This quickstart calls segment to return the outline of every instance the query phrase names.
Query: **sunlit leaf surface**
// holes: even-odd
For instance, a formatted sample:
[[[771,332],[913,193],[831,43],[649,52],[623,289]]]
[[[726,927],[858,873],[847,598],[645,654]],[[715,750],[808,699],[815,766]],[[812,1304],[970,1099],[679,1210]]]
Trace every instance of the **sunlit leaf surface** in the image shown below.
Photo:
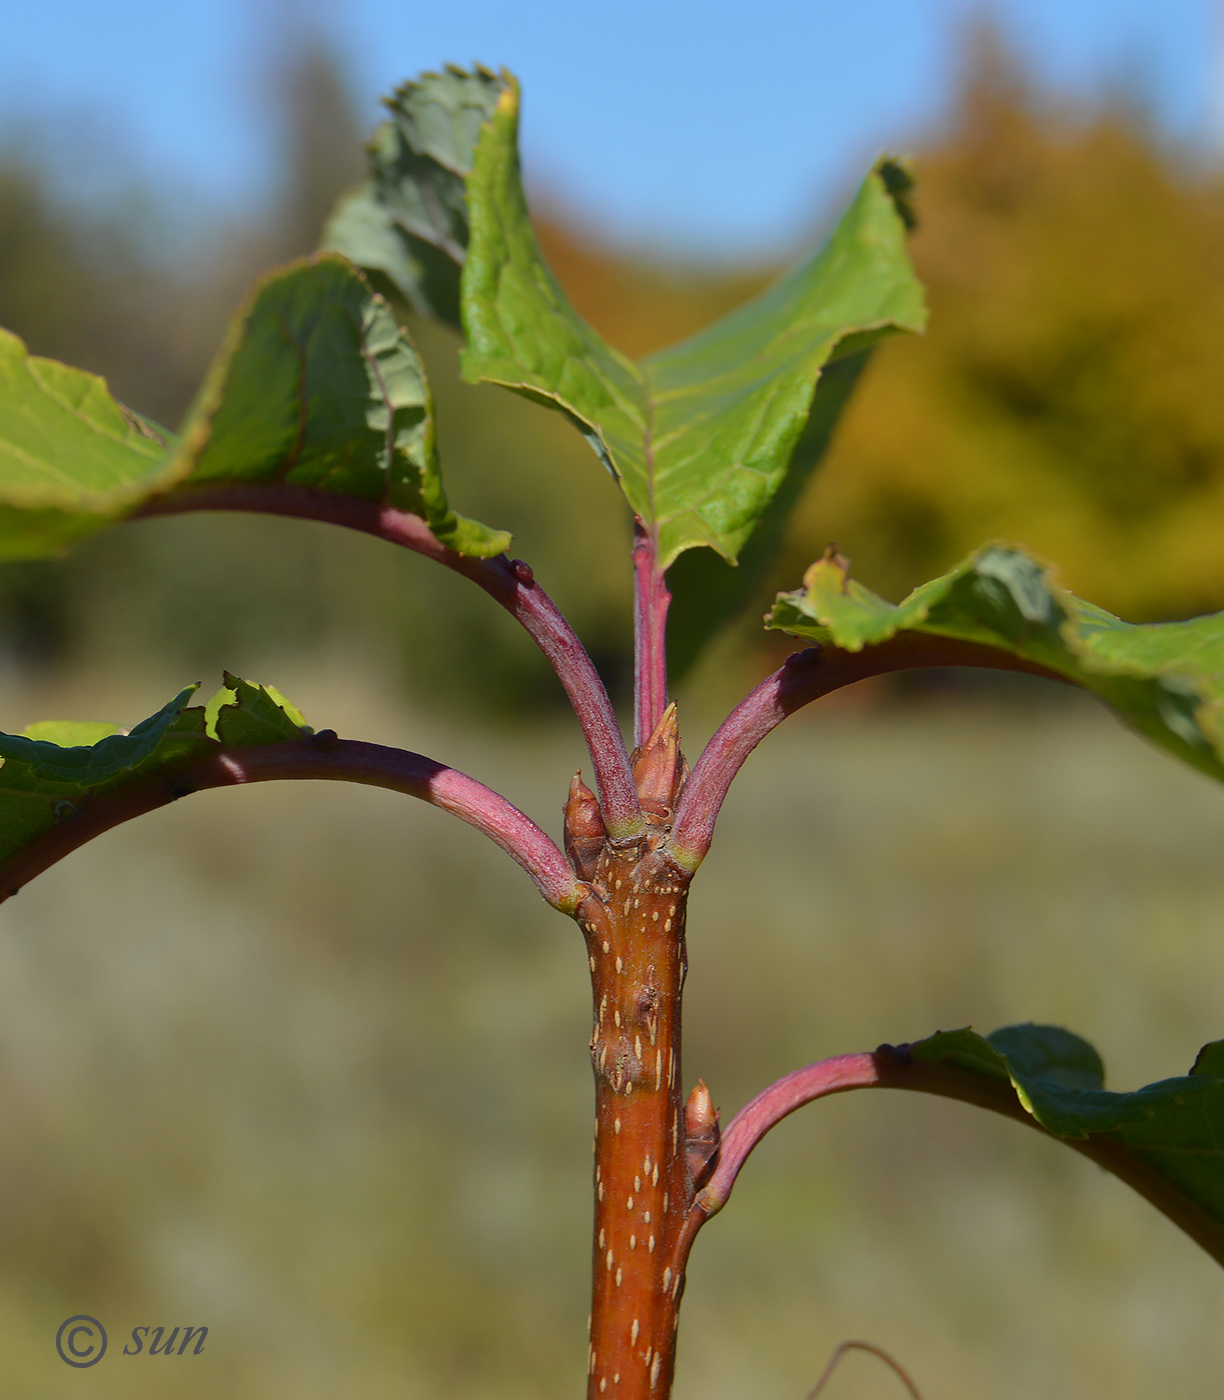
[[[849,577],[846,561],[832,552],[808,569],[802,590],[781,594],[767,617],[767,626],[851,653],[882,644],[903,632],[955,639],[994,649],[1000,654],[1033,662],[1098,695],[1139,732],[1214,777],[1224,780],[1224,735],[1221,730],[1221,709],[1224,704],[1224,613],[1176,623],[1132,625],[1058,587],[1048,569],[1019,549],[991,544],[941,577],[919,587],[898,605],[891,604]]]

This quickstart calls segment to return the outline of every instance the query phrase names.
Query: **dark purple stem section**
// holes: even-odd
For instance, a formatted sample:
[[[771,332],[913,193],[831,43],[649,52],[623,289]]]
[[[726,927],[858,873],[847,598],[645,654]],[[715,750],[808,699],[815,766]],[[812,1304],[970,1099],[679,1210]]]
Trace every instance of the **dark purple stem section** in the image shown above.
[[[523,625],[553,667],[581,725],[590,755],[606,824],[615,838],[639,831],[642,818],[624,741],[605,688],[579,638],[527,566],[503,556],[487,560],[461,555],[438,542],[420,517],[374,502],[282,483],[275,484],[185,488],[143,504],[131,518],[211,510],[267,513],[337,524],[368,533],[433,559],[476,583]]]
[[[816,647],[794,653],[736,707],[707,743],[682,793],[672,831],[672,858],[689,871],[695,870],[708,851],[721,806],[735,776],[754,748],[789,715],[824,695],[867,677],[912,668],[959,666],[1022,671],[1057,680],[1066,680],[1055,672],[987,645],[904,632],[876,646],[853,652]]]
[[[1224,1225],[1118,1140],[1105,1133],[1080,1139],[1057,1138],[1025,1110],[1009,1081],[989,1077],[942,1062],[926,1062],[912,1058],[908,1047],[883,1045],[874,1052],[839,1056],[808,1066],[783,1077],[756,1096],[735,1117],[722,1135],[716,1168],[694,1200],[677,1253],[678,1267],[683,1269],[695,1237],[705,1223],[726,1205],[735,1181],[749,1154],[775,1125],[802,1106],[829,1095],[864,1088],[897,1088],[955,1099],[989,1109],[1034,1128],[1080,1153],[1123,1180],[1193,1238],[1215,1260],[1224,1265]]]
[[[281,779],[319,779],[360,783],[406,793],[452,813],[492,839],[529,874],[548,903],[569,914],[580,900],[580,886],[564,854],[542,830],[503,797],[463,773],[418,754],[365,742],[341,740],[326,731],[312,737],[264,746],[223,748],[174,768],[131,780],[118,789],[84,798],[73,813],[20,851],[0,871],[0,898],[8,898],[37,874],[100,833],[198,790]]]
[[[653,732],[667,705],[666,619],[671,598],[663,571],[657,567],[656,538],[638,519],[635,523],[635,542],[633,550],[635,611],[635,745],[641,747]]]

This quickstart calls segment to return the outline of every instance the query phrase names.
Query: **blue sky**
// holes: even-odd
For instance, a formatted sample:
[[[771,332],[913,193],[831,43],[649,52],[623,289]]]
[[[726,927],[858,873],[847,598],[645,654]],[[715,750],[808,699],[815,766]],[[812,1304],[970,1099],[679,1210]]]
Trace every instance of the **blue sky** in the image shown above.
[[[155,180],[165,191],[201,209],[235,210],[264,196],[275,183],[275,146],[259,79],[290,33],[314,22],[335,38],[372,124],[378,94],[421,68],[475,59],[512,68],[524,83],[524,160],[529,180],[562,196],[586,222],[617,240],[696,249],[711,256],[753,255],[786,244],[810,228],[879,149],[912,149],[937,123],[953,87],[957,33],[970,13],[992,12],[1043,83],[1069,95],[1089,95],[1125,76],[1148,93],[1163,126],[1178,141],[1205,148],[1220,128],[1220,4],[1209,0],[894,0],[517,0],[298,0],[200,0],[190,5],[140,0],[64,0],[49,6],[4,0],[0,47],[0,131],[35,130],[69,179],[104,190],[132,179]]]

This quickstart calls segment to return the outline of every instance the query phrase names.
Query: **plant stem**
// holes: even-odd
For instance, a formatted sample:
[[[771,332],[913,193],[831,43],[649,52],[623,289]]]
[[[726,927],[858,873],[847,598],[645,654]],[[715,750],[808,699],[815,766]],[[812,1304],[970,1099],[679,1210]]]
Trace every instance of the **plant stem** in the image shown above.
[[[672,832],[674,858],[685,868],[694,872],[708,851],[719,812],[736,774],[756,746],[791,713],[819,698],[861,679],[905,669],[954,666],[1019,671],[1065,682],[1057,672],[984,645],[905,632],[875,646],[855,652],[816,647],[792,653],[781,667],[764,680],[735,708],[707,743],[681,795]]]
[[[537,825],[500,795],[466,775],[422,755],[369,743],[337,739],[329,730],[311,737],[264,746],[221,749],[177,767],[128,782],[113,792],[86,796],[72,813],[6,863],[0,878],[0,899],[7,897],[59,859],[105,830],[199,790],[281,779],[323,779],[361,783],[409,794],[452,813],[492,839],[526,871],[550,905],[572,914],[583,891],[563,853]]]
[[[660,827],[634,849],[606,845],[587,895],[575,915],[585,935],[592,980],[594,1024],[590,1047],[596,1087],[593,1291],[588,1368],[588,1398],[615,1396],[619,1400],[663,1400],[670,1392],[683,1272],[677,1253],[689,1213],[692,1186],[687,1163],[681,1068],[681,995],[687,968],[684,933],[688,878],[667,856],[665,833]]]
[[[870,1342],[859,1340],[849,1340],[838,1344],[813,1389],[809,1393],[806,1400],[817,1400],[842,1359],[851,1351],[861,1351],[876,1357],[892,1370],[906,1388],[912,1400],[923,1400],[913,1379],[894,1357],[884,1349]]]
[[[656,536],[635,518],[635,541],[632,555],[634,568],[635,678],[635,745],[640,747],[654,730],[667,704],[666,618],[671,598],[663,571],[657,567]]]
[[[585,737],[607,826],[614,839],[624,839],[642,831],[642,819],[624,741],[606,690],[581,641],[527,566],[502,556],[490,560],[464,556],[439,543],[420,517],[387,506],[285,483],[265,485],[184,488],[143,504],[130,518],[145,518],[192,511],[249,511],[316,520],[362,531],[420,553],[473,581],[520,622],[549,661],[566,692]]]
[[[996,1080],[951,1064],[912,1059],[907,1046],[882,1045],[874,1052],[839,1056],[796,1070],[767,1087],[737,1114],[723,1134],[717,1164],[706,1185],[696,1194],[676,1253],[681,1267],[686,1263],[693,1242],[703,1225],[726,1205],[736,1178],[752,1150],[779,1121],[806,1104],[835,1093],[864,1088],[905,1089],[959,1100],[989,1109],[1032,1128],[1073,1149],[1128,1184],[1188,1234],[1215,1260],[1224,1265],[1224,1226],[1109,1133],[1091,1134],[1082,1139],[1061,1138],[1049,1132],[1022,1106],[1009,1080]]]

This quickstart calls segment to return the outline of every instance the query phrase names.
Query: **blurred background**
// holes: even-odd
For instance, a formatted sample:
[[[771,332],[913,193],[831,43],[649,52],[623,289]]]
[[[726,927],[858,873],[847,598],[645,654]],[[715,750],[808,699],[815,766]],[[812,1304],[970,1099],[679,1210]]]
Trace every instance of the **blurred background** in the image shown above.
[[[770,586],[685,683],[679,702],[690,757],[735,698],[778,659],[755,619],[835,539],[865,581],[894,600],[989,537],[1020,541],[1056,563],[1069,586],[1134,621],[1224,608],[1224,61],[1224,29],[1212,4],[768,5],[511,6],[475,3],[450,17],[387,4],[203,6],[180,18],[134,3],[6,15],[0,77],[0,320],[41,353],[104,373],[120,398],[173,426],[181,418],[234,306],[260,271],[312,248],[335,195],[357,179],[377,91],[442,60],[508,62],[525,82],[527,174],[547,255],[581,312],[631,355],[678,340],[754,292],[818,238],[878,147],[913,152],[920,177],[915,259],[931,293],[931,332],[880,350],[794,522]],[[366,790],[269,788],[201,796],[107,836],[35,882],[0,918],[0,1378],[13,1396],[563,1396],[583,1386],[589,1207],[588,1001],[580,945],[501,855],[435,811]],[[1201,1043],[1224,1033],[1220,790],[1127,737],[1103,711],[1034,682],[947,678],[861,686],[790,722],[744,771],[692,900],[687,1063],[729,1115],[768,1080],[808,1060],[967,1023],[1062,1022],[1098,1044],[1117,1089],[1186,1071]],[[838,1341],[862,1336],[894,1350],[931,1397],[1219,1395],[1220,1270],[1126,1189],[1036,1135],[959,1106],[860,1094],[813,1107],[774,1133],[696,1249],[686,1298],[678,1397],[801,1397]],[[193,678],[218,683],[222,667],[277,684],[317,727],[418,749],[491,781],[556,834],[566,782],[584,755],[550,672],[481,594],[373,541],[290,521],[202,517],[125,526],[61,559],[0,569],[0,726],[66,717],[135,722]],[[567,424],[507,395],[458,383],[452,338],[414,324],[438,394],[444,466],[459,509],[503,527],[571,616],[619,698],[626,693],[628,523],[611,483]],[[94,1370],[70,1372],[52,1350],[56,1326],[77,1311],[105,1321],[113,1350]],[[204,1355],[158,1362],[119,1354],[132,1326],[209,1325]],[[853,1356],[825,1394],[842,1400],[893,1393],[877,1362]]]

